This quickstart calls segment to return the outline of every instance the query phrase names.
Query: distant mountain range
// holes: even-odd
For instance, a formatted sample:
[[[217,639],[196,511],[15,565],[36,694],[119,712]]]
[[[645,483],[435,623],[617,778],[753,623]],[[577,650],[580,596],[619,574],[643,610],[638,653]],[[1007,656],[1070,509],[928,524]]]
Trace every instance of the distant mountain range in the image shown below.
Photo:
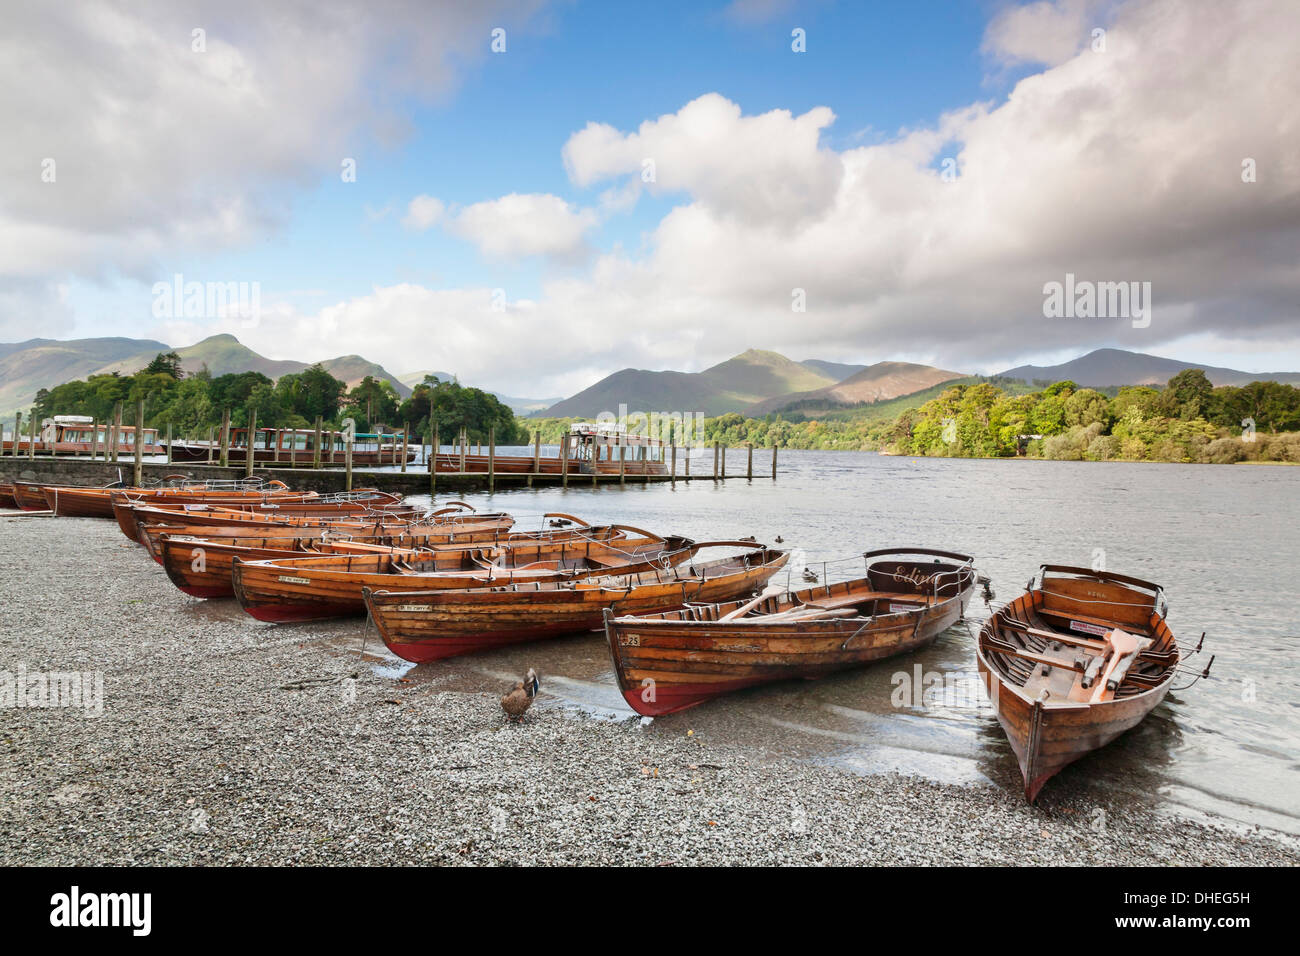
[[[836,380],[825,367],[857,369],[861,366],[837,366],[833,363],[799,363],[774,352],[752,349],[700,372],[652,371],[627,368],[614,373],[575,395],[553,405],[542,413],[548,417],[594,417],[603,411],[618,412],[620,405],[626,405],[629,411],[678,411],[686,413],[701,412],[709,416],[742,411],[759,402],[779,396],[821,389],[835,384]]]
[[[999,373],[1002,377],[1017,379],[1032,383],[1036,380],[1050,382],[1071,380],[1082,386],[1097,387],[1132,385],[1163,385],[1179,372],[1191,368],[1201,368],[1214,386],[1231,385],[1239,386],[1254,381],[1270,380],[1285,384],[1300,384],[1300,372],[1255,373],[1204,365],[1112,348],[1096,350],[1068,362],[1053,366],[1024,365]]]
[[[746,410],[753,415],[761,415],[797,406],[803,412],[840,406],[884,401],[922,391],[944,382],[964,377],[963,373],[938,369],[931,366],[899,362],[880,362],[867,367],[858,366],[858,370],[833,385],[812,391],[783,395],[757,403]]]
[[[653,371],[623,368],[567,399],[531,399],[492,393],[520,415],[593,418],[604,411],[617,413],[621,404],[630,411],[701,412],[710,416],[734,412],[754,417],[793,409],[805,414],[904,398],[963,377],[964,373],[904,362],[882,362],[866,365],[817,360],[794,361],[776,352],[751,349],[701,372]],[[95,374],[117,371],[128,375],[146,366],[159,352],[176,351],[187,373],[206,367],[213,376],[253,370],[274,378],[309,367],[307,362],[269,359],[244,346],[232,334],[214,335],[191,346],[177,349],[157,341],[125,338],[98,338],[63,341],[40,339],[0,345],[0,415],[9,420],[16,410],[28,410],[38,390]],[[1162,385],[1185,368],[1202,368],[1214,385],[1239,385],[1260,379],[1300,385],[1300,372],[1258,373],[1208,366],[1118,349],[1100,349],[1056,366],[1025,365],[1003,371],[1000,376],[1032,383],[1072,380],[1083,386]],[[321,363],[326,370],[353,386],[367,375],[390,382],[403,398],[428,374],[455,381],[453,373],[419,371],[399,377],[360,356],[347,354]]]
[[[205,366],[213,376],[254,370],[274,379],[289,373],[300,372],[314,363],[269,359],[244,346],[231,334],[214,335],[188,347],[176,348],[157,341],[122,338],[100,338],[62,341],[35,339],[20,343],[0,344],[0,414],[9,419],[18,410],[27,411],[38,390],[96,374],[112,373],[131,374],[147,366],[159,352],[176,351],[187,374],[197,372]],[[352,387],[367,375],[388,380],[403,398],[412,391],[388,370],[357,355],[346,355],[320,362],[326,370]]]

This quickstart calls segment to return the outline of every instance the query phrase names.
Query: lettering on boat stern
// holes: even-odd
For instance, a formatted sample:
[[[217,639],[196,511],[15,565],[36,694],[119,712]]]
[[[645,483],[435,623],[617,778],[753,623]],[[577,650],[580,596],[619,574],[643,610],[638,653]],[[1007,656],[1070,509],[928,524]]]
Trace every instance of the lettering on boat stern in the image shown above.
[[[306,585],[311,585],[311,580],[307,578],[292,576],[282,575],[277,577],[279,582]]]
[[[402,604],[394,606],[393,610],[400,612],[408,612],[415,613],[432,612],[433,606],[429,604]]]
[[[640,646],[640,634],[626,633],[621,635],[619,641],[622,646]]]

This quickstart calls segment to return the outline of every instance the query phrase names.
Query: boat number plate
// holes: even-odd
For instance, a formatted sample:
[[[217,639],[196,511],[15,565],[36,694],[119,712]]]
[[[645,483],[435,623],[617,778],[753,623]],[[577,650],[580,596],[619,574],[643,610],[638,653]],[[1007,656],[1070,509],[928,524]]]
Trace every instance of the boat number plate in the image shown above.
[[[395,606],[395,610],[399,612],[431,612],[434,608],[429,604],[403,604]]]
[[[624,646],[640,646],[640,638],[639,634],[625,634],[620,636],[620,643]]]
[[[912,604],[891,603],[889,607],[890,612],[905,612],[917,609],[920,605]]]
[[[1072,621],[1070,623],[1070,630],[1104,637],[1109,633],[1110,629],[1102,626],[1086,622]]]
[[[279,576],[278,579],[281,582],[295,584],[310,585],[311,583],[310,579],[293,576]]]

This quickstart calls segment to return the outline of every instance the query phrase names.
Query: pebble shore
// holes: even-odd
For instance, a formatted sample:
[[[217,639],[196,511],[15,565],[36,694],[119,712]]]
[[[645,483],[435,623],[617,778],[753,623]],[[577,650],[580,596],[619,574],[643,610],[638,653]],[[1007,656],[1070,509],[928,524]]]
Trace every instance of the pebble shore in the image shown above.
[[[1099,822],[1094,808],[1062,799],[1047,809],[1026,807],[1020,794],[990,787],[954,786],[898,775],[862,776],[792,760],[765,758],[691,734],[662,734],[636,720],[601,720],[540,702],[517,724],[506,723],[497,700],[502,685],[467,694],[375,673],[383,648],[371,631],[372,661],[337,650],[342,636],[362,634],[359,620],[304,627],[259,624],[228,601],[207,603],[181,595],[158,565],[106,520],[0,516],[0,672],[102,671],[105,691],[100,717],[75,708],[0,707],[0,857],[9,865],[477,864],[802,865],[911,864],[1298,865],[1300,851],[1270,833],[1151,814],[1148,807],[1110,807]]]

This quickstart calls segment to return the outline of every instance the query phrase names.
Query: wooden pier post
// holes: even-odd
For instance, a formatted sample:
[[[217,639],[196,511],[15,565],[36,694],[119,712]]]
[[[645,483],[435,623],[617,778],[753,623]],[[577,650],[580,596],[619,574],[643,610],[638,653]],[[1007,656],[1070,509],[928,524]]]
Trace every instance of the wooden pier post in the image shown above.
[[[353,440],[346,431],[344,434],[344,454],[345,472],[346,476],[345,481],[345,491],[351,492],[353,485]]]
[[[36,420],[36,409],[33,408],[30,416],[29,425],[29,460],[35,460],[36,454],[37,433]]]
[[[747,479],[752,480],[753,476],[753,442],[747,442]]]
[[[489,430],[488,472],[489,476],[489,490],[490,494],[494,490],[495,470],[495,429],[493,425]]]
[[[15,414],[15,426],[13,435],[12,456],[16,459],[19,455],[21,435],[22,419],[22,414],[20,411]]]
[[[214,428],[210,426],[208,430],[207,449],[207,464],[210,465],[213,463],[215,439],[215,433]]]
[[[173,463],[173,445],[172,424],[169,422],[167,426],[167,460],[168,464]]]
[[[142,487],[143,465],[144,409],[145,403],[143,397],[137,400],[136,415],[136,422],[134,434],[134,448],[133,487]]]
[[[230,431],[230,411],[229,407],[223,408],[220,440],[220,464],[223,468],[228,467],[229,463]]]
[[[435,426],[432,434],[427,463],[429,468],[431,505],[436,494],[437,461],[439,446],[439,433],[437,427]]]
[[[774,480],[777,476],[777,447],[774,443],[772,451],[772,477]]]
[[[90,445],[90,458],[93,462],[96,458],[98,446],[98,421],[92,418],[91,438]]]
[[[407,462],[409,450],[409,422],[404,424],[403,440],[401,452],[402,459],[401,462],[401,472],[406,474],[407,468]]]
[[[561,437],[560,448],[560,463],[562,483],[562,488],[567,488],[568,480],[568,456],[569,436],[566,431]]]
[[[674,440],[674,444],[671,447],[671,483],[675,485],[677,466],[677,447]]]
[[[620,436],[618,448],[619,448],[619,479],[620,485],[625,485],[626,469],[626,446],[623,442],[623,438]]]
[[[330,464],[335,463],[336,459],[337,431],[331,429],[329,432],[329,460]]]
[[[323,422],[322,416],[318,415],[315,420],[314,441],[313,464],[313,469],[320,469],[322,464],[322,455],[321,446]]]
[[[459,467],[460,473],[464,474],[466,469],[467,435],[467,430],[465,426],[462,426],[460,432],[460,450]]]
[[[246,437],[246,452],[245,473],[246,477],[252,478],[255,463],[256,425],[256,409],[250,407],[248,415],[248,423]]]
[[[119,402],[114,405],[114,418],[112,430],[111,452],[112,462],[116,464],[119,460],[119,452],[121,440],[121,426],[123,410],[122,403]]]
[[[713,449],[713,471],[712,478],[716,481],[718,477],[719,451],[720,443],[715,441]]]
[[[540,428],[534,432],[534,474],[540,474],[540,447],[541,443],[540,434]]]

